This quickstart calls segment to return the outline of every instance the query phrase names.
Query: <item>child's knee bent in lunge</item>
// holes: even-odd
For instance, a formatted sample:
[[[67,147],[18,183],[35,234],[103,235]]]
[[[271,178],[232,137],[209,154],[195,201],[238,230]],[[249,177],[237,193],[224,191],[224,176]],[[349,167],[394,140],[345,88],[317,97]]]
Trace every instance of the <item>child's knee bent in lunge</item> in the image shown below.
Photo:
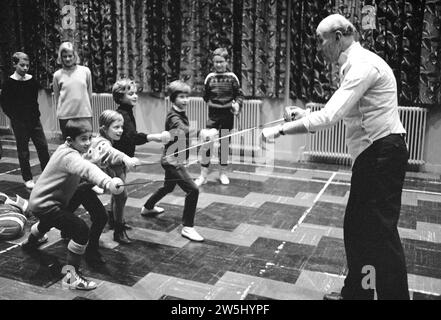
[[[188,173],[185,167],[188,161],[189,154],[188,149],[190,144],[189,140],[190,132],[189,121],[185,111],[188,101],[188,96],[191,91],[190,86],[181,81],[173,81],[168,88],[168,93],[172,106],[166,117],[165,130],[169,132],[175,138],[167,144],[165,146],[161,160],[161,164],[165,171],[165,179],[164,186],[155,192],[146,202],[141,211],[141,215],[157,214],[164,211],[162,208],[155,206],[165,195],[172,191],[177,183],[186,193],[186,197],[183,215],[183,226],[181,235],[193,241],[202,241],[205,239],[193,228],[193,222],[196,211],[199,190]],[[181,150],[176,150],[176,145],[179,140],[183,143],[178,145],[182,146]]]

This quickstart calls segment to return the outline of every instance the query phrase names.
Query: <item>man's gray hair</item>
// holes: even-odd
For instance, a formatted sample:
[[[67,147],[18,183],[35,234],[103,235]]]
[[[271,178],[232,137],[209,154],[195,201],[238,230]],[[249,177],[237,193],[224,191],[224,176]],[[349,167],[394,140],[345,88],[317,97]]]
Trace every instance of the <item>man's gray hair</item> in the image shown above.
[[[340,14],[332,14],[323,19],[319,24],[317,28],[317,33],[323,34],[332,32],[339,31],[345,36],[355,35],[356,29],[352,23]]]

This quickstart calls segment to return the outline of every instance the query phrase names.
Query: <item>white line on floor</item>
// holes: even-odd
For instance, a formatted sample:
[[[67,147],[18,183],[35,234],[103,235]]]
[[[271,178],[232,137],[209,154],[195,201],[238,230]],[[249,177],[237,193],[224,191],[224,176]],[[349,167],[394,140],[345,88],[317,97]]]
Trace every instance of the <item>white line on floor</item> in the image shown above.
[[[263,176],[268,177],[290,180],[309,182],[317,182],[322,183],[325,181],[323,180],[311,178],[303,178],[299,177],[287,176],[276,175],[268,173],[262,172],[249,172],[237,170],[234,170],[231,172],[247,175]],[[428,191],[412,189],[405,189],[404,187],[403,192],[415,193],[431,195],[440,196],[441,198],[441,192]],[[350,182],[345,182],[334,181],[330,183],[334,185],[339,185],[350,186]],[[341,174],[341,172],[334,172],[334,174]],[[312,170],[310,171],[314,171],[316,170]],[[328,172],[331,173],[331,171]]]
[[[319,199],[323,194],[329,185],[330,185],[337,174],[335,171],[332,176],[331,176],[323,187],[313,200],[313,204],[306,210],[305,211],[301,218],[300,218],[296,224],[291,230],[291,232],[295,232],[294,231],[303,221],[310,212]]]

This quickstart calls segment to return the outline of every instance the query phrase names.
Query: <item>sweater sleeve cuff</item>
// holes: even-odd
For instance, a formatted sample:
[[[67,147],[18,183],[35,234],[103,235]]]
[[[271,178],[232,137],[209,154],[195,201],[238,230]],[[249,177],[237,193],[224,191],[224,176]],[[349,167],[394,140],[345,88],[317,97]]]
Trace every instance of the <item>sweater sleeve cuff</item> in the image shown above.
[[[306,111],[306,115],[301,120],[303,124],[307,130],[309,132],[313,133],[316,131],[312,130],[311,129],[311,122],[309,116],[311,113],[311,109],[309,108],[304,111]]]
[[[106,188],[108,184],[111,180],[111,178],[109,177],[107,178],[106,178],[103,180],[101,185],[99,186],[103,189],[106,190]]]

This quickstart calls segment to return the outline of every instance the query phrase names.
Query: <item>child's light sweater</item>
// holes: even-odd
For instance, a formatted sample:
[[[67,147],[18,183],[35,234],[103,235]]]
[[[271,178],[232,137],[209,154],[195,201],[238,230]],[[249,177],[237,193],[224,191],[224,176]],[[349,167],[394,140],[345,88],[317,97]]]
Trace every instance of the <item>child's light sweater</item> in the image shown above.
[[[91,145],[88,151],[84,156],[85,159],[95,164],[104,170],[118,165],[123,165],[126,158],[130,158],[126,154],[114,148],[113,147],[111,141],[104,137],[100,135],[92,139]]]
[[[50,159],[45,169],[44,169],[31,193],[28,208],[32,213],[45,213],[56,207],[63,209],[66,208],[76,190],[81,179],[84,179],[101,187],[104,188],[111,179],[108,175],[101,170],[95,165],[84,159],[80,153],[66,143],[59,146]]]

